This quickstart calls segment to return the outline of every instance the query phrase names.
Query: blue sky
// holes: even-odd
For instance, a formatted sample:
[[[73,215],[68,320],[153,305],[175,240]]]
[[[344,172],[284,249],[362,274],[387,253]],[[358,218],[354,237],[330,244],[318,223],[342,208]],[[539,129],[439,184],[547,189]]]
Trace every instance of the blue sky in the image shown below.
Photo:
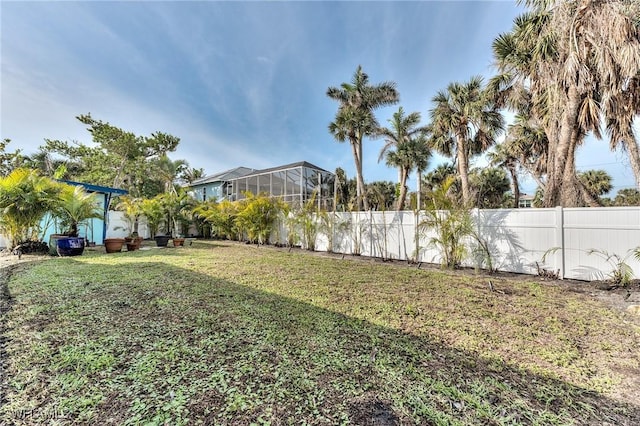
[[[203,167],[208,175],[240,165],[263,168],[305,160],[329,170],[342,166],[351,178],[355,174],[349,145],[336,142],[326,129],[337,111],[337,103],[326,97],[326,89],[350,80],[359,64],[374,82],[395,81],[400,94],[400,104],[377,111],[382,124],[399,108],[420,112],[426,125],[432,97],[453,81],[466,81],[473,75],[492,76],[491,41],[500,33],[510,30],[513,19],[524,9],[509,1],[336,2],[22,2],[0,1],[1,38],[1,137],[13,140],[9,147],[33,154],[46,138],[90,143],[90,135],[75,116],[85,113],[142,136],[160,130],[182,138],[174,159],[185,159],[194,167]],[[605,168],[614,178],[615,189],[633,186],[633,175],[623,154],[609,152],[607,141],[590,141],[578,152],[578,168]],[[383,141],[369,140],[365,141],[364,180],[397,180],[397,172],[377,160]],[[530,192],[536,187],[529,180],[524,189]],[[445,160],[433,157],[432,168]]]

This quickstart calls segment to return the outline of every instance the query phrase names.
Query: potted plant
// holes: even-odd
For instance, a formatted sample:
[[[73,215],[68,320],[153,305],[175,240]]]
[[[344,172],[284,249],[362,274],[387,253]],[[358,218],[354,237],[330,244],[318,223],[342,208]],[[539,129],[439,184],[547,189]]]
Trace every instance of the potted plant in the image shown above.
[[[162,202],[165,210],[168,235],[174,236],[174,246],[180,246],[184,244],[184,233],[188,230],[193,211],[197,203],[195,199],[190,196],[187,192],[183,191],[167,193],[162,195]]]
[[[95,218],[101,219],[103,216],[96,203],[95,197],[91,194],[86,192],[81,186],[74,186],[63,184],[59,195],[57,204],[53,210],[54,216],[59,218],[63,227],[66,231],[64,233],[67,237],[57,238],[57,253],[62,256],[68,256],[79,255],[83,253],[85,239],[79,236],[79,225],[90,219]]]
[[[173,246],[176,247],[184,246],[184,243],[186,239],[183,237],[175,237],[171,240],[173,241]]]
[[[166,246],[171,236],[163,235],[158,235],[160,226],[165,216],[165,212],[163,206],[161,196],[157,196],[151,199],[144,199],[141,204],[141,208],[142,212],[146,218],[152,237],[155,239],[156,243],[159,247]]]
[[[125,237],[125,241],[128,251],[133,251],[140,248],[143,239],[138,235],[139,218],[142,213],[141,200],[138,198],[127,196],[123,196],[116,207],[119,210],[123,212],[127,225],[128,237]]]
[[[107,253],[114,253],[121,252],[122,248],[123,247],[125,243],[125,239],[123,238],[105,238],[104,240],[104,244],[106,252]]]

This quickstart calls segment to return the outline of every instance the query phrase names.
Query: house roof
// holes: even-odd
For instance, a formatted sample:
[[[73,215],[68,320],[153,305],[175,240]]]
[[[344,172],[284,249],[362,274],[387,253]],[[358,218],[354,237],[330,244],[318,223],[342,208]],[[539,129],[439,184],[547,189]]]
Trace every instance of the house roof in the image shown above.
[[[257,170],[245,167],[238,167],[210,175],[195,180],[186,186],[191,187],[215,182],[226,181],[241,177],[246,175],[251,174]]]
[[[313,169],[317,170],[321,172],[326,172],[328,171],[305,161],[293,163],[266,169],[256,170],[248,174],[241,176],[237,177],[248,177],[268,173],[272,172],[300,167],[304,167]]]

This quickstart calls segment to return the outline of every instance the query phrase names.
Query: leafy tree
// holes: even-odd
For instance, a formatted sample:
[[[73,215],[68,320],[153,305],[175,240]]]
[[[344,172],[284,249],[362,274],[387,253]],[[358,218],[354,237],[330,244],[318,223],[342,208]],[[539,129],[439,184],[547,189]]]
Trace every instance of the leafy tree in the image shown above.
[[[303,205],[291,212],[290,222],[289,227],[290,231],[298,231],[297,240],[301,242],[304,249],[314,251],[318,232],[321,224],[326,218],[322,220],[319,218],[327,213],[318,209],[316,201],[317,191],[314,191],[311,197]]]
[[[529,116],[517,115],[514,123],[508,127],[506,139],[503,144],[507,155],[516,159],[518,165],[530,175],[537,183],[540,188],[544,188],[549,144],[548,139],[544,130],[537,120]]]
[[[13,170],[17,168],[24,167],[26,159],[21,153],[21,150],[17,150],[13,152],[6,152],[7,145],[12,141],[9,139],[5,139],[0,142],[0,176],[6,176],[10,174]]]
[[[484,88],[481,77],[476,76],[466,83],[451,83],[445,91],[439,91],[432,100],[434,107],[430,110],[433,145],[441,154],[454,158],[461,184],[463,203],[471,203],[471,194],[469,182],[469,163],[471,156],[482,153],[495,143],[496,138],[504,128],[504,121],[494,102]]]
[[[394,83],[386,82],[374,85],[370,84],[368,75],[364,73],[360,65],[354,75],[351,83],[344,83],[339,87],[328,87],[327,96],[339,102],[339,107],[334,120],[329,126],[329,132],[340,142],[348,141],[351,145],[356,171],[357,193],[357,208],[368,210],[369,206],[364,190],[365,186],[362,170],[362,144],[364,137],[374,135],[379,126],[374,114],[374,110],[380,107],[395,104],[398,100],[399,96]]]
[[[179,143],[179,138],[162,132],[156,132],[147,137],[137,136],[105,122],[93,118],[88,114],[77,116],[78,120],[88,126],[87,130],[91,133],[93,145],[89,146],[76,142],[69,143],[57,140],[46,140],[43,148],[45,152],[59,155],[69,160],[77,161],[81,168],[73,178],[79,180],[91,182],[95,184],[116,187],[126,188],[132,196],[138,197],[143,195],[152,196],[153,194],[143,194],[145,183],[153,179],[155,169],[151,161],[163,157],[169,152],[174,152]]]
[[[389,151],[387,154],[387,165],[391,166],[395,166],[399,168],[401,177],[399,185],[399,192],[398,201],[396,206],[396,210],[401,210],[405,205],[408,188],[406,184],[407,179],[410,173],[413,169],[417,169],[421,173],[427,167],[431,153],[425,137],[421,137],[403,142],[397,147],[395,151]]]
[[[221,238],[230,239],[237,238],[239,233],[235,220],[238,214],[241,210],[239,203],[230,201],[225,199],[218,203],[214,201],[203,203],[193,211],[201,218],[202,218],[211,225],[213,234]]]
[[[542,208],[544,205],[544,192],[542,188],[541,187],[537,187],[534,193],[534,197],[532,201],[532,206],[538,208]]]
[[[423,171],[427,166],[431,153],[425,136],[427,131],[425,127],[418,127],[420,120],[420,115],[417,111],[405,116],[402,106],[394,115],[389,121],[390,128],[382,128],[378,131],[379,135],[384,137],[385,144],[380,153],[378,162],[386,155],[386,164],[399,168],[399,185],[400,191],[396,207],[398,211],[404,208],[408,189],[406,183],[410,173],[414,168]]]
[[[180,191],[168,192],[158,195],[165,217],[166,235],[178,236],[178,229],[180,229],[180,234],[186,234],[189,226],[193,210],[196,205],[196,200],[181,188]]]
[[[213,235],[211,223],[206,219],[217,210],[218,203],[216,198],[213,197],[203,201],[196,201],[196,202],[192,211],[192,216],[198,231],[198,235],[204,236],[206,238],[212,237]]]
[[[54,210],[58,202],[58,197],[61,189],[60,185],[48,178],[42,176],[35,170],[19,168],[14,170],[7,176],[0,179],[0,228],[9,238],[12,249],[21,242],[38,240],[41,232],[40,223],[47,213]]]
[[[349,209],[348,207],[351,201],[352,197],[350,193],[349,186],[349,181],[347,177],[346,173],[343,168],[338,167],[335,171],[334,204],[336,210],[340,210],[344,211]]]

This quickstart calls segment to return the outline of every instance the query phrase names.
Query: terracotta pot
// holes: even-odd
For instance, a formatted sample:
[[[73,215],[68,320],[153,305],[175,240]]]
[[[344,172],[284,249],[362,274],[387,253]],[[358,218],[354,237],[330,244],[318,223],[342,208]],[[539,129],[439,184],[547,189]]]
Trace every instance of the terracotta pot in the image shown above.
[[[105,248],[107,253],[116,253],[121,251],[123,246],[125,243],[125,239],[123,238],[106,238],[104,241]]]
[[[174,247],[184,246],[185,238],[175,238],[174,237],[173,242]]]
[[[141,245],[143,240],[142,237],[126,237],[125,240],[127,246],[127,250],[130,251],[134,251],[139,249]]]

